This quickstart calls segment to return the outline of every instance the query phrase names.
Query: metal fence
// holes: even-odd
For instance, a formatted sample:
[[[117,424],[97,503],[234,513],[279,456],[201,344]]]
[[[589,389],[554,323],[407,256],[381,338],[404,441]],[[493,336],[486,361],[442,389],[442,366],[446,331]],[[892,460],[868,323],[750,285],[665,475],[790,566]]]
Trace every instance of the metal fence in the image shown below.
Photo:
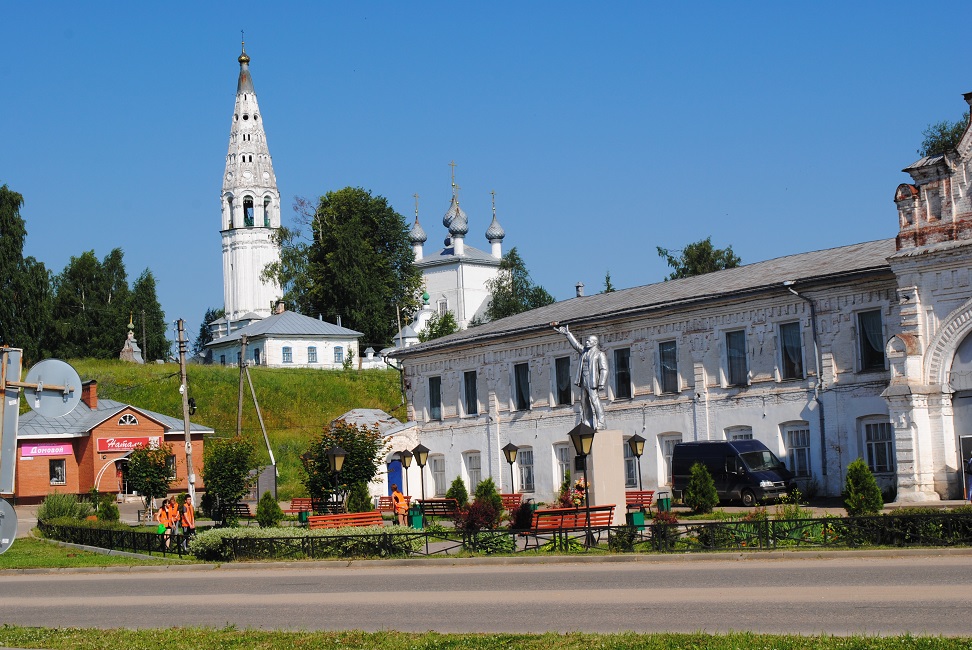
[[[480,554],[500,554],[586,551],[594,553],[627,552],[679,553],[716,551],[753,551],[792,548],[928,547],[972,546],[972,513],[943,513],[797,519],[765,519],[671,523],[646,522],[644,526],[616,526],[574,530],[517,531],[503,530],[465,532],[444,528],[399,532],[287,537],[228,538],[223,540],[223,557],[237,560],[348,557],[407,557],[457,554],[461,552]],[[40,527],[46,536],[64,541],[112,549],[183,556],[182,535],[173,535],[167,547],[164,536],[152,533],[50,525],[40,523]]]

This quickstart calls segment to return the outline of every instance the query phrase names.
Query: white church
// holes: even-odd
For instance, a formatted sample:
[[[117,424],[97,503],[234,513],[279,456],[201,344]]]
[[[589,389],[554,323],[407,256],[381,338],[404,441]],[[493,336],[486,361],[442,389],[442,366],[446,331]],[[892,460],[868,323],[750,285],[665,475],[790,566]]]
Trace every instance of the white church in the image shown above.
[[[281,202],[268,145],[265,128],[249,67],[250,59],[244,47],[238,59],[240,67],[221,194],[221,226],[225,316],[209,324],[214,340],[207,345],[207,355],[214,364],[237,365],[242,357],[241,337],[247,336],[246,362],[252,365],[280,367],[343,368],[350,358],[354,367],[385,368],[385,364],[370,347],[362,356],[358,346],[361,332],[285,310],[281,286],[262,277],[262,270],[280,259],[280,251],[274,237],[281,224]],[[425,306],[413,315],[392,341],[392,347],[404,347],[418,342],[418,334],[433,314],[451,311],[462,329],[485,311],[489,298],[486,282],[497,275],[505,233],[497,220],[494,199],[492,220],[485,233],[491,248],[489,254],[464,243],[469,227],[467,214],[460,208],[453,163],[452,200],[442,222],[449,234],[442,247],[426,256],[423,252],[427,237],[416,215],[410,234],[417,266],[422,270],[425,287]]]

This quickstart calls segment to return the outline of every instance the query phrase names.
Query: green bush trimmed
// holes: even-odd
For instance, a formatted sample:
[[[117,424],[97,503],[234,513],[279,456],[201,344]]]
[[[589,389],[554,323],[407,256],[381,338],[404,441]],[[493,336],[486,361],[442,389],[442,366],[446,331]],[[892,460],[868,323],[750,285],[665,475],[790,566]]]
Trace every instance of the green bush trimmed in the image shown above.
[[[876,515],[883,509],[884,503],[881,491],[873,475],[863,459],[859,458],[849,464],[843,494],[845,509],[850,516]]]
[[[88,501],[80,500],[75,494],[63,493],[49,493],[38,509],[37,514],[38,521],[49,521],[64,518],[70,518],[76,520],[83,520],[94,513],[93,505]]]
[[[718,494],[712,477],[707,468],[700,463],[695,463],[690,470],[690,477],[685,489],[684,498],[685,503],[697,514],[710,513],[719,502]]]
[[[456,500],[459,508],[465,507],[468,503],[468,492],[461,476],[457,476],[452,483],[445,496]]]
[[[270,491],[265,491],[258,502],[255,515],[258,523],[261,528],[270,528],[277,527],[283,518],[283,512],[273,495]]]
[[[419,548],[424,540],[410,528],[397,526],[348,527],[320,530],[312,530],[296,527],[264,528],[215,528],[200,532],[190,542],[188,551],[201,560],[214,561],[226,561],[231,559],[229,546],[223,543],[226,539],[251,540],[246,549],[248,559],[274,559],[280,546],[284,547],[288,558],[310,557],[304,551],[303,539],[315,537],[314,558],[341,557],[403,557]],[[260,540],[279,540],[280,544],[260,544]]]

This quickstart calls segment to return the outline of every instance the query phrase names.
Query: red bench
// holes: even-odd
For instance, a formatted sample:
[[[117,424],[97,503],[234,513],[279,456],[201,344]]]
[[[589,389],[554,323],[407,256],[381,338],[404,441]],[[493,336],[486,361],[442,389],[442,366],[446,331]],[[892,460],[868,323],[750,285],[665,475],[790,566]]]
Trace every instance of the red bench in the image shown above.
[[[289,514],[296,514],[302,512],[314,512],[313,503],[313,499],[309,497],[296,497],[291,500],[289,508],[283,510],[284,513]]]
[[[635,510],[650,511],[653,501],[654,491],[648,490],[633,490],[625,492],[627,510]]]
[[[383,513],[390,513],[394,514],[394,504],[391,496],[380,496],[379,498],[377,510]],[[404,495],[406,506],[407,509],[410,505],[411,499],[411,495]]]
[[[455,517],[458,512],[458,504],[456,499],[448,498],[439,498],[435,499],[419,499],[417,502],[420,507],[423,517]]]
[[[511,494],[500,494],[504,510],[511,513],[519,507],[522,501],[523,494],[518,493]]]
[[[325,529],[347,527],[384,526],[382,515],[380,511],[374,510],[375,511],[356,513],[346,513],[312,516],[308,517],[308,529]]]
[[[590,529],[593,534],[597,534],[599,541],[600,533],[612,525],[616,505],[590,506],[588,524],[588,508],[555,508],[538,510],[533,513],[530,530],[523,533],[526,537],[526,546],[529,547],[530,538],[534,539],[538,549],[541,536],[548,535],[552,536],[557,543],[565,543],[569,533],[584,532]]]

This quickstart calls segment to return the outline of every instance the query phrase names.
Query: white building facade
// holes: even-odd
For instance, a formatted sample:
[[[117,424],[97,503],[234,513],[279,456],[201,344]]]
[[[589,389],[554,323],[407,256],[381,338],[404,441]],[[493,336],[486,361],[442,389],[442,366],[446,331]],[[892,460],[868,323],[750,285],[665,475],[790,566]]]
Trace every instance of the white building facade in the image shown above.
[[[276,282],[262,280],[261,275],[268,264],[279,261],[280,253],[273,236],[280,227],[280,199],[260,110],[248,65],[250,60],[244,49],[239,58],[240,70],[221,194],[222,215],[221,224],[224,288],[224,307],[227,320],[233,322],[249,314],[265,317],[271,315],[274,304],[283,294]]]
[[[552,501],[574,455],[566,433],[579,422],[579,391],[572,385],[578,356],[550,323],[568,324],[575,336],[599,335],[611,369],[606,398],[606,428],[648,439],[639,468],[644,489],[664,489],[671,483],[670,462],[673,445],[681,441],[751,438],[760,440],[786,462],[807,495],[840,495],[849,463],[860,457],[867,462],[887,496],[904,502],[963,497],[962,460],[972,453],[972,276],[972,134],[967,130],[957,151],[920,161],[906,170],[915,182],[898,187],[899,237],[790,256],[699,276],[568,300],[393,353],[404,367],[409,414],[416,438],[431,450],[426,472],[427,492],[442,493],[457,475],[469,486],[490,475],[503,492],[519,491],[539,501]],[[638,460],[623,448],[626,488],[638,488]],[[521,447],[512,483],[501,449],[508,441]]]

